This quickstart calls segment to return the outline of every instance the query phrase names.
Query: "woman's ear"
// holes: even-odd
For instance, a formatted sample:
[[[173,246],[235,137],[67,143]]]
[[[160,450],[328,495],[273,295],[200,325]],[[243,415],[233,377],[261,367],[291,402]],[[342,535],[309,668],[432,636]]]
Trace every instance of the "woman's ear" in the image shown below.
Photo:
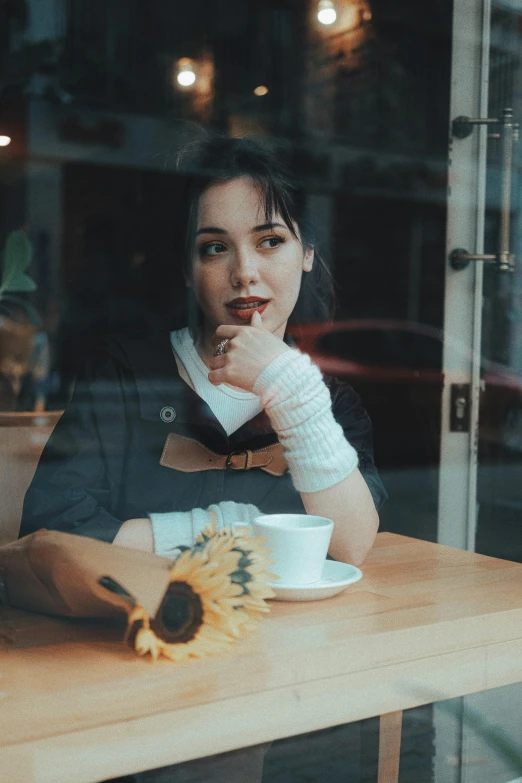
[[[312,270],[314,259],[314,248],[310,248],[306,250],[303,259],[303,263],[302,267],[304,272],[309,272]]]

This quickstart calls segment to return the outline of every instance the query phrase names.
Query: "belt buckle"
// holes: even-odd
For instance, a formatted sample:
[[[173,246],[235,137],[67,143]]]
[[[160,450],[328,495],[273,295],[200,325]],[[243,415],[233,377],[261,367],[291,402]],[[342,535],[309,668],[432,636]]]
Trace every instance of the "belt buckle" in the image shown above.
[[[227,457],[225,465],[226,469],[235,470],[246,470],[248,461],[248,450],[236,450],[231,452]],[[246,455],[245,456],[245,462],[244,467],[234,468],[231,461],[233,456],[237,456],[242,454]]]

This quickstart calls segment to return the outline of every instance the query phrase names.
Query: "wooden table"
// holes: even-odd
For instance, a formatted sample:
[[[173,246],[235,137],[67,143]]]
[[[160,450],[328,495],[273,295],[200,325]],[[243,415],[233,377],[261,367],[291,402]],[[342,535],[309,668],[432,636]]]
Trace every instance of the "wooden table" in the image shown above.
[[[86,783],[388,713],[392,728],[397,711],[435,701],[522,681],[522,565],[480,556],[405,537],[382,533],[363,567],[364,579],[331,600],[307,603],[272,603],[272,613],[262,621],[258,633],[238,645],[229,656],[181,665],[140,659],[120,644],[109,642],[70,643],[29,649],[0,651],[0,780],[15,783]]]

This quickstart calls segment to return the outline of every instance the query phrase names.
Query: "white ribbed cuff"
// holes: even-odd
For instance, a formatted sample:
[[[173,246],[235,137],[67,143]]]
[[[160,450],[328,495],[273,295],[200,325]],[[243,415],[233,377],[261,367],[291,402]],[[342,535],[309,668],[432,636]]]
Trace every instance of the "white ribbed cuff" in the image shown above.
[[[348,476],[358,465],[357,452],[346,439],[341,426],[336,422],[331,409],[331,398],[320,372],[307,355],[292,349],[278,356],[265,368],[256,381],[253,390],[259,396],[283,447],[286,460],[296,489],[301,492],[314,492],[333,486]]]
[[[192,547],[198,537],[207,525],[211,523],[214,517],[218,529],[235,524],[247,525],[261,513],[258,508],[251,504],[244,504],[231,501],[224,501],[218,504],[211,505],[207,510],[196,508],[186,512],[149,513],[152,525],[155,553],[175,559],[181,552],[180,547]]]
[[[152,525],[155,553],[164,556],[175,558],[181,553],[180,546],[190,547],[194,544],[193,521],[193,511],[185,512],[151,513],[149,515]],[[204,513],[200,508],[195,510]]]

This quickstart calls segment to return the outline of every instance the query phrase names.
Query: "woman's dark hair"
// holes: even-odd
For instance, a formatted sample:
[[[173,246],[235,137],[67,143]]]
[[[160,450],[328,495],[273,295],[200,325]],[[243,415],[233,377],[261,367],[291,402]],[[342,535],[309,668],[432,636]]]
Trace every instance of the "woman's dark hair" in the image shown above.
[[[271,223],[275,214],[279,214],[294,236],[299,239],[295,226],[299,229],[300,240],[304,249],[314,248],[314,263],[311,271],[303,274],[300,293],[289,323],[299,323],[327,320],[333,316],[334,306],[334,288],[331,274],[316,245],[313,227],[307,213],[306,195],[288,167],[278,154],[261,142],[246,138],[235,138],[202,131],[201,136],[182,147],[178,154],[177,169],[184,179],[182,218],[187,226],[183,254],[185,276],[190,279],[190,269],[195,239],[198,205],[201,194],[212,184],[229,181],[241,177],[249,177],[257,185],[264,196],[265,217],[266,223]]]

